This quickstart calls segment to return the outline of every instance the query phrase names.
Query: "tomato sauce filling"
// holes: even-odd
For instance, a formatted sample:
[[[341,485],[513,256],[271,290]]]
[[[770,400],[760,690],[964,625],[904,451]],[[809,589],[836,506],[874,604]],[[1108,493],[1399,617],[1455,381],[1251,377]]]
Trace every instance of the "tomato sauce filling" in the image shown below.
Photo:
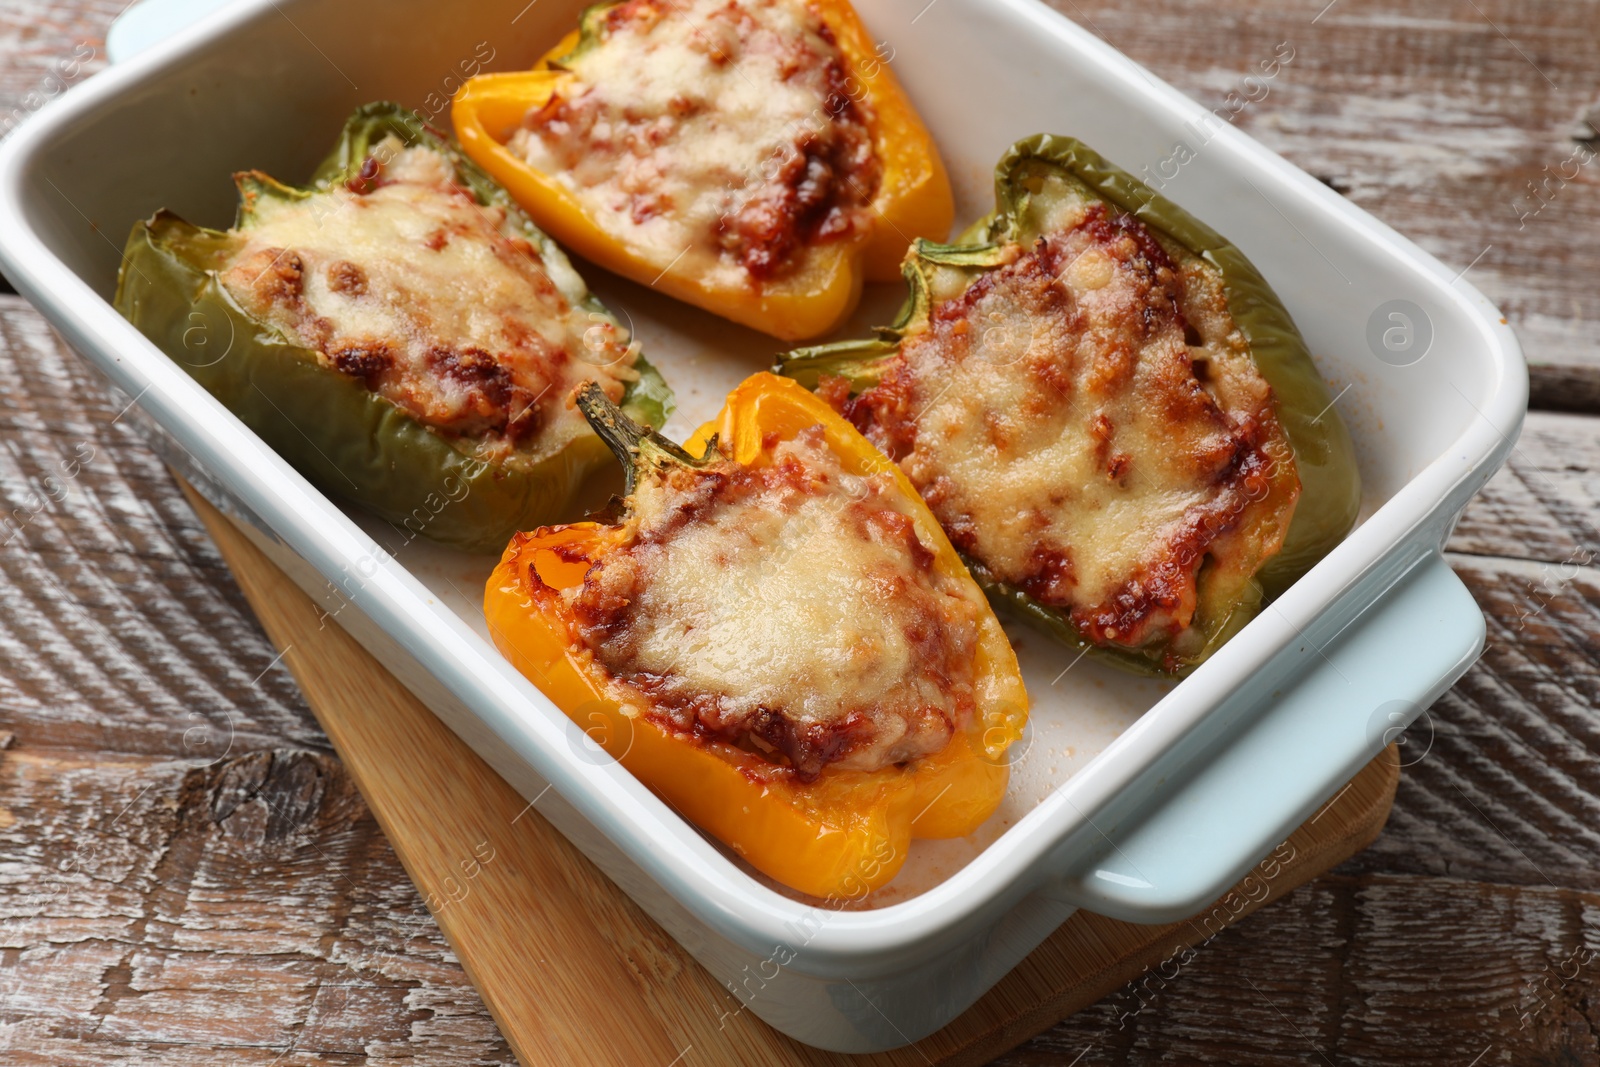
[[[875,384],[852,397],[843,380],[824,380],[821,392],[905,471],[960,551],[984,573],[1067,615],[1080,634],[1093,643],[1137,648],[1165,642],[1187,652],[1208,569],[1238,585],[1280,548],[1299,490],[1290,447],[1275,414],[1270,388],[1250,357],[1248,343],[1232,319],[1220,277],[1210,264],[1165,243],[1139,221],[1086,199],[1063,212],[1030,247],[1012,246],[1003,264],[957,283],[933,268],[933,298],[927,324],[908,335]]]
[[[808,248],[848,237],[865,227],[882,172],[870,134],[870,107],[829,28],[811,7],[796,0],[626,0],[604,12],[597,41],[565,64],[575,78],[534,111],[507,147],[570,188],[601,225],[666,269],[678,266],[760,286],[795,271]]]
[[[846,472],[826,444],[819,426],[773,446],[766,463],[747,467],[724,458],[699,469],[670,464],[641,479],[632,496],[625,542],[593,562],[581,584],[564,593],[579,638],[611,680],[619,701],[676,732],[716,739],[756,751],[805,781],[829,768],[870,771],[932,755],[971,721],[975,705],[975,656],[985,605],[972,584],[939,569],[935,550],[924,544],[895,482],[885,474],[863,476]]]

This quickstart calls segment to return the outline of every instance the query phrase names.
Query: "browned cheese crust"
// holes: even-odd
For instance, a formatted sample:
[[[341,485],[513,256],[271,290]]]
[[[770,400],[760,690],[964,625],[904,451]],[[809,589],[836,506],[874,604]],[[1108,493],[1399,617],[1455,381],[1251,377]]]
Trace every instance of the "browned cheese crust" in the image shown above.
[[[793,271],[805,248],[843,238],[864,228],[882,173],[869,130],[869,107],[827,25],[803,0],[627,0],[604,13],[598,42],[568,63],[575,80],[532,114],[508,146],[568,186],[607,230],[653,261],[703,273],[743,278],[758,285]]]
[[[625,545],[592,565],[582,585],[567,594],[579,636],[611,677],[619,701],[674,731],[728,741],[762,753],[809,781],[828,766],[868,771],[938,753],[973,714],[976,646],[984,605],[972,587],[941,572],[896,498],[900,492],[888,475],[858,476],[843,471],[816,426],[777,446],[766,464],[749,468],[725,459],[700,470],[673,465],[641,481],[632,497]]]
[[[836,379],[823,386],[850,419],[904,468],[960,550],[990,575],[1069,615],[1079,632],[1096,644],[1136,647],[1164,641],[1185,652],[1203,593],[1229,605],[1262,563],[1280,548],[1300,489],[1289,444],[1274,412],[1272,396],[1230,314],[1218,271],[1099,202],[1081,202],[1062,212],[1032,248],[1011,247],[1006,264],[981,274],[969,285],[935,271],[928,327],[909,336],[878,384],[849,400]]]
[[[456,180],[449,159],[428,148],[405,148],[393,137],[377,145],[355,180],[290,202],[252,193],[255,218],[220,281],[242,309],[316,355],[322,364],[357,380],[425,424],[446,433],[481,439],[488,454],[503,456],[514,449],[545,456],[588,430],[569,395],[582,381],[597,380],[615,401],[633,377],[636,353],[611,321],[572,305],[555,283],[538,249],[508,224],[504,208],[480,205]]]

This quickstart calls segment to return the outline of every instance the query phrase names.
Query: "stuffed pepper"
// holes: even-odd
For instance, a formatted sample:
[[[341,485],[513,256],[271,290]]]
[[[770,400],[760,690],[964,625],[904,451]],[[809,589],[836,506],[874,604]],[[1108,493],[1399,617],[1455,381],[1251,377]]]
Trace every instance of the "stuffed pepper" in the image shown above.
[[[465,150],[516,195],[534,218],[567,246],[600,265],[739,323],[790,341],[825,334],[853,309],[864,279],[893,280],[906,246],[913,237],[947,238],[954,213],[949,183],[931,139],[847,0],[625,0],[589,7],[576,30],[531,71],[482,75],[469,81],[454,99],[453,120]]]
[[[1020,141],[997,166],[995,211],[950,246],[918,242],[903,264],[911,293],[898,323],[874,339],[799,350],[784,358],[780,370],[817,389],[906,472],[996,602],[1010,605],[1068,642],[1137,669],[1180,675],[1200,662],[1342,538],[1356,518],[1361,494],[1350,439],[1301,337],[1280,300],[1240,251],[1204,225],[1073,139],[1045,135]]]
[[[415,535],[475,551],[498,551],[514,531],[559,519],[586,475],[609,461],[608,452],[573,405],[573,389],[591,380],[638,418],[658,424],[666,418],[669,393],[619,322],[592,297],[563,254],[461,151],[395,104],[365,105],[348,120],[334,150],[306,187],[289,186],[255,170],[235,175],[240,199],[236,223],[225,232],[194,226],[165,210],[133,227],[115,299],[117,309],[291,463],[319,485],[367,508]]]
[[[827,405],[790,381],[760,373],[734,391],[718,419],[681,448],[630,421],[596,386],[579,393],[581,407],[627,469],[627,495],[614,522],[557,526],[515,536],[487,586],[485,610],[492,635],[510,660],[650,788],[760,871],[794,889],[820,897],[857,897],[889,880],[904,863],[911,838],[966,836],[993,812],[1006,789],[1008,747],[1022,732],[1028,705],[1014,654],[986,599],[906,478]]]

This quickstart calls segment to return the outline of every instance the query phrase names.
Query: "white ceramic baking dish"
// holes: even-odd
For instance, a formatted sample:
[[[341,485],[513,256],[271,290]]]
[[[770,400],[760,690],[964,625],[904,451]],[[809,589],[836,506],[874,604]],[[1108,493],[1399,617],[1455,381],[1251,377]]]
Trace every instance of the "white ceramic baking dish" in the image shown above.
[[[798,1039],[835,1050],[872,1051],[911,1042],[950,1021],[1078,907],[1134,921],[1167,921],[1196,912],[1247,873],[1469,666],[1482,644],[1483,616],[1439,555],[1453,521],[1511,449],[1526,405],[1526,377],[1517,342],[1497,311],[1459,275],[1035,0],[858,0],[858,7],[935,134],[957,185],[959,226],[989,209],[991,165],[1012,140],[1042,130],[1076,135],[1233,238],[1271,280],[1302,326],[1357,441],[1367,495],[1362,524],[1344,543],[1190,678],[1176,686],[1126,678],[1014,627],[1036,709],[1006,805],[972,841],[918,844],[897,882],[857,908],[826,908],[775,889],[686,823],[595,747],[485,641],[479,595],[490,561],[412,545],[391,556],[393,531],[339,508],[295,473],[110,308],[121,244],[132,222],[165,205],[199,223],[226,224],[234,208],[229,172],[253,166],[293,180],[306,174],[355,104],[392,97],[446,121],[446,100],[484,41],[495,52],[489,68],[523,67],[571,26],[583,0],[481,0],[464,6],[418,0],[242,0],[64,95],[0,146],[0,266],[66,337],[160,428],[165,453],[233,514],[266,551],[729,987],[728,1011],[748,1009]],[[611,305],[626,312],[680,397],[679,433],[715,411],[728,386],[769,363],[777,345],[586,267],[585,273]],[[851,330],[885,318],[899,297],[891,288],[871,294]]]

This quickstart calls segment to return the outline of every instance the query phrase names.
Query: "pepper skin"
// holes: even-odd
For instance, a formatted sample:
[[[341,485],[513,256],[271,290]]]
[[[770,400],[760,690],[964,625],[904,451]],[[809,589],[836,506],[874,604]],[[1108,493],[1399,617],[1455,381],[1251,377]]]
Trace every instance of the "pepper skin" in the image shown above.
[[[797,349],[782,357],[776,371],[815,389],[824,376],[845,378],[853,395],[873,386],[906,337],[926,328],[930,311],[929,272],[947,267],[967,270],[973,280],[1004,261],[1006,246],[1029,248],[1040,235],[1029,226],[1029,173],[1048,167],[1076,182],[1088,195],[1132,216],[1216,268],[1223,278],[1229,313],[1246,338],[1253,362],[1273,391],[1277,417],[1293,449],[1301,493],[1280,551],[1264,563],[1234,603],[1210,612],[1203,624],[1204,645],[1197,653],[1177,658],[1161,646],[1137,649],[1097,644],[1085,638],[1066,615],[972,565],[974,575],[996,605],[1004,604],[1064,642],[1134,672],[1181,676],[1192,670],[1258,613],[1265,599],[1278,595],[1332,549],[1352,529],[1360,507],[1360,483],[1351,440],[1301,335],[1277,295],[1241,251],[1203,223],[1071,137],[1037,135],[1018,142],[1001,159],[995,172],[996,210],[967,229],[952,245],[915,242],[902,267],[910,291],[896,323],[871,339]]]
[[[330,494],[346,497],[410,533],[473,552],[497,552],[515,531],[560,518],[587,476],[604,465],[609,452],[597,437],[581,437],[550,456],[512,466],[471,455],[472,439],[455,439],[437,432],[354,378],[319,364],[315,355],[244,313],[216,277],[237,245],[231,233],[197,227],[165,211],[135,225],[128,241],[114,306],[286,460]],[[421,144],[443,153],[456,165],[458,178],[480,203],[498,205],[537,249],[569,303],[592,320],[620,329],[614,317],[588,292],[556,244],[532,225],[511,199],[456,148],[399,105],[375,102],[359,109],[350,117],[333,151],[304,190],[248,178],[242,184],[238,226],[247,226],[255,196],[299,197],[357,176],[373,145],[392,133],[410,146]],[[629,384],[623,405],[634,417],[659,426],[669,413],[672,396],[658,373],[640,357],[635,364],[641,378]]]
[[[672,732],[652,717],[626,714],[605,691],[604,670],[577,637],[573,617],[559,593],[582,583],[590,565],[620,544],[624,528],[587,522],[517,534],[486,586],[485,612],[494,641],[517,668],[646,785],[764,874],[801,892],[824,898],[858,898],[889,881],[906,860],[910,839],[964,836],[974,831],[997,807],[1008,782],[1007,749],[1021,734],[1028,706],[1014,653],[992,612],[983,611],[976,656],[978,712],[937,754],[870,772],[827,767],[809,783],[755,753],[717,739]],[[920,541],[935,548],[935,568],[965,580],[964,565],[909,483],[851,426],[818,398],[791,382],[765,373],[751,377],[731,394],[717,420],[700,429],[683,450],[595,409],[589,397],[579,399],[596,427],[635,470],[653,463],[697,463],[714,435],[738,464],[760,463],[780,441],[820,422],[827,446],[852,474],[891,472],[906,498]]]
[[[910,238],[945,239],[954,216],[951,187],[932,138],[847,0],[811,0],[811,6],[833,33],[853,79],[862,86],[874,150],[882,165],[882,181],[868,213],[872,224],[860,234],[823,245],[801,270],[760,287],[719,285],[695,272],[666,270],[599,226],[564,185],[512,154],[504,145],[532,109],[543,106],[572,75],[560,68],[563,59],[594,44],[602,14],[614,4],[599,4],[586,10],[581,29],[567,36],[530,71],[486,74],[470,79],[453,100],[452,119],[464,150],[513,194],[538,224],[576,253],[607,269],[723,317],[790,342],[817,337],[836,327],[858,304],[863,280],[893,281]]]

